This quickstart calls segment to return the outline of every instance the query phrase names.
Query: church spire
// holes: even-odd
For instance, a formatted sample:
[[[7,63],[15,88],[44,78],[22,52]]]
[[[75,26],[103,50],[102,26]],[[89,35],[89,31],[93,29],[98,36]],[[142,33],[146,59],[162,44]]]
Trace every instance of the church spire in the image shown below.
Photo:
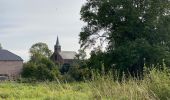
[[[55,46],[54,47],[54,51],[57,52],[61,52],[61,47],[59,43],[59,39],[57,35],[57,40]]]
[[[56,45],[61,45],[59,43],[59,39],[57,35],[57,38]]]

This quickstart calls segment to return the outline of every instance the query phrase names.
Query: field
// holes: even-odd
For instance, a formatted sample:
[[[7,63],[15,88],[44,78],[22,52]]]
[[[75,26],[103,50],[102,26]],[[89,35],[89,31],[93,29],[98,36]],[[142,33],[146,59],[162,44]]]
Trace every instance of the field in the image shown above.
[[[51,82],[33,83],[27,83],[7,82],[1,82],[0,85],[0,99],[5,100],[170,100],[170,78],[169,74],[163,71],[163,72],[152,70],[150,74],[145,77],[144,80],[140,80],[130,79],[122,82],[114,81],[111,78],[107,76],[100,77],[92,81],[79,82],[71,83]]]

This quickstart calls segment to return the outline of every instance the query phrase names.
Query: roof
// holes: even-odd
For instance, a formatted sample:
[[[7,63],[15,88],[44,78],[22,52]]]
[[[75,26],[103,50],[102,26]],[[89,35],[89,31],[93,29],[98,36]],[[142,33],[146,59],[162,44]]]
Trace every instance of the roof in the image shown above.
[[[74,59],[75,58],[77,53],[73,51],[61,51],[60,54],[63,59]]]
[[[0,61],[23,61],[23,59],[15,54],[7,50],[1,49],[0,50]]]

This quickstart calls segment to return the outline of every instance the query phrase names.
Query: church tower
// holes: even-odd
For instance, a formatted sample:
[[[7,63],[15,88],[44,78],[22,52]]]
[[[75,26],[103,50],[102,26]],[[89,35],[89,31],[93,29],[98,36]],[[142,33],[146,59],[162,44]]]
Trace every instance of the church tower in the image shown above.
[[[59,39],[57,35],[57,40],[55,45],[54,48],[54,52],[58,53],[61,52],[61,47],[59,43]]]

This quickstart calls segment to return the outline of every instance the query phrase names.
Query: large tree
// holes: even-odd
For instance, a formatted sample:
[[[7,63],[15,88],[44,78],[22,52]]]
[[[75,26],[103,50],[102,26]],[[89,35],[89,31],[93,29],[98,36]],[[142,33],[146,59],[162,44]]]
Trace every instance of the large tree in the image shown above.
[[[49,49],[47,44],[46,43],[38,42],[40,43],[36,43],[31,46],[30,51],[31,56],[31,60],[35,60],[38,59],[43,56],[44,57],[50,58],[52,54],[51,50]]]
[[[55,63],[50,60],[51,52],[51,50],[49,50],[48,45],[44,43],[40,42],[35,44],[30,48],[31,59],[30,57],[30,59],[26,64],[25,62],[24,66],[23,70],[22,75],[24,78],[28,78],[32,80],[33,79],[40,81],[50,80],[51,81],[56,79],[59,78],[59,74],[60,75],[58,67],[55,64]]]
[[[144,57],[147,65],[153,64],[160,63],[164,58],[168,65],[170,61],[170,0],[89,0],[82,6],[81,13],[81,19],[88,24],[82,28],[82,32],[80,34],[80,41],[81,47],[85,48],[96,44],[98,40],[106,42],[107,41],[106,55],[109,56],[104,59],[104,62],[107,62],[107,66],[111,67],[114,63],[118,69],[123,70],[129,70],[132,72],[136,72],[139,68],[141,71],[144,61]]]

